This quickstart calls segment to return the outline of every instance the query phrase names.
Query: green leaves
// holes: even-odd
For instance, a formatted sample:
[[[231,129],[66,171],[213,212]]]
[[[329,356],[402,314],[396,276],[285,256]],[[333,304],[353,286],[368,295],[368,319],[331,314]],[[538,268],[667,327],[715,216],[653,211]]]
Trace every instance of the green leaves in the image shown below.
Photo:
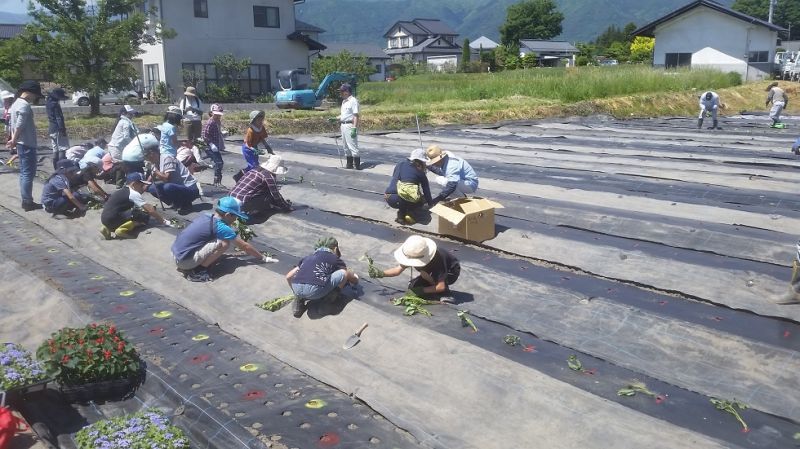
[[[392,300],[392,304],[396,306],[404,306],[404,315],[409,316],[420,314],[430,317],[432,315],[423,305],[437,304],[433,301],[426,300],[410,289],[402,296]]]
[[[235,223],[236,229],[238,235],[243,241],[248,242],[253,238],[257,236],[253,230],[238,218]]]
[[[272,300],[265,302],[261,304],[256,304],[256,306],[262,309],[272,312],[279,310],[284,306],[295,299],[295,295],[291,294],[282,297],[276,298]]]
[[[647,388],[646,384],[638,381],[635,381],[618,390],[617,394],[620,396],[635,396],[638,392],[652,397],[656,397],[658,395]]]
[[[462,310],[457,311],[457,316],[461,321],[463,327],[471,327],[473,332],[478,332],[477,328],[469,316],[468,311]]]
[[[364,255],[358,260],[366,260],[368,263],[368,273],[369,277],[377,279],[385,277],[383,271],[376,267],[375,267],[373,259],[365,252]]]
[[[513,335],[506,335],[503,339],[504,343],[511,346],[517,346],[521,343],[521,339],[519,336]]]
[[[569,368],[574,371],[578,371],[583,372],[584,370],[582,364],[575,354],[569,356],[567,360]]]
[[[712,398],[709,401],[714,405],[716,409],[732,414],[741,425],[745,432],[749,431],[749,428],[738,412],[749,408],[746,404],[740,402],[734,399],[730,401],[722,399]]]

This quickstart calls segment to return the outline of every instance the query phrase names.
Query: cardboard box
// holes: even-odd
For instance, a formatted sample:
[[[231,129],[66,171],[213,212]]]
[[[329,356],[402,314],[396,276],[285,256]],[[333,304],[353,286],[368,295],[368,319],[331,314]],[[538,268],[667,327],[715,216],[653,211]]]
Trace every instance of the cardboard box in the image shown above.
[[[476,197],[462,198],[438,204],[431,208],[430,212],[439,216],[438,233],[457,237],[478,242],[489,240],[495,237],[495,216],[494,209],[504,207],[500,204],[484,198]]]

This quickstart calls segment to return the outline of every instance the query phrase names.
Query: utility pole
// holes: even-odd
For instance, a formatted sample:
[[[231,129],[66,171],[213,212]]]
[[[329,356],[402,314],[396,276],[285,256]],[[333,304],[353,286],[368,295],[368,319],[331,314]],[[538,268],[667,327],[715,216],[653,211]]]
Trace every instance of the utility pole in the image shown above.
[[[773,23],[774,8],[776,3],[777,3],[777,0],[769,0],[769,8],[768,21],[769,23]]]

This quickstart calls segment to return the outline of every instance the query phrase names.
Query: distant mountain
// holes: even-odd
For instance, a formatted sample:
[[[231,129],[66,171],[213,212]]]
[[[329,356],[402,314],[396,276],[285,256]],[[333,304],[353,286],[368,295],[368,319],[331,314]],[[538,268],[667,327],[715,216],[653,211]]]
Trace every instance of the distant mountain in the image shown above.
[[[29,22],[30,18],[27,14],[19,14],[7,12],[0,11],[0,24],[20,24]]]
[[[431,18],[443,20],[460,33],[460,39],[475,39],[483,35],[499,42],[499,27],[505,20],[507,7],[520,0],[306,0],[305,4],[296,5],[298,18],[327,30],[321,37],[322,41],[337,42],[370,43],[386,45],[382,36],[395,21],[417,18]],[[643,25],[688,3],[691,0],[556,0],[560,10],[564,15],[563,32],[559,39],[582,42],[592,41],[610,25],[623,26],[630,22]],[[720,3],[730,6],[734,0],[716,0]]]

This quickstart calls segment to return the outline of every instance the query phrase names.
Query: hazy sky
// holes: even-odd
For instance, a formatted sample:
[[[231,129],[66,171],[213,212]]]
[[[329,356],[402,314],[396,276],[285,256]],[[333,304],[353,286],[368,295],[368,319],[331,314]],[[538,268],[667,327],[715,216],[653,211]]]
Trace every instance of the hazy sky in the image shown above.
[[[17,13],[27,13],[28,0],[0,0],[0,11],[6,12]]]

